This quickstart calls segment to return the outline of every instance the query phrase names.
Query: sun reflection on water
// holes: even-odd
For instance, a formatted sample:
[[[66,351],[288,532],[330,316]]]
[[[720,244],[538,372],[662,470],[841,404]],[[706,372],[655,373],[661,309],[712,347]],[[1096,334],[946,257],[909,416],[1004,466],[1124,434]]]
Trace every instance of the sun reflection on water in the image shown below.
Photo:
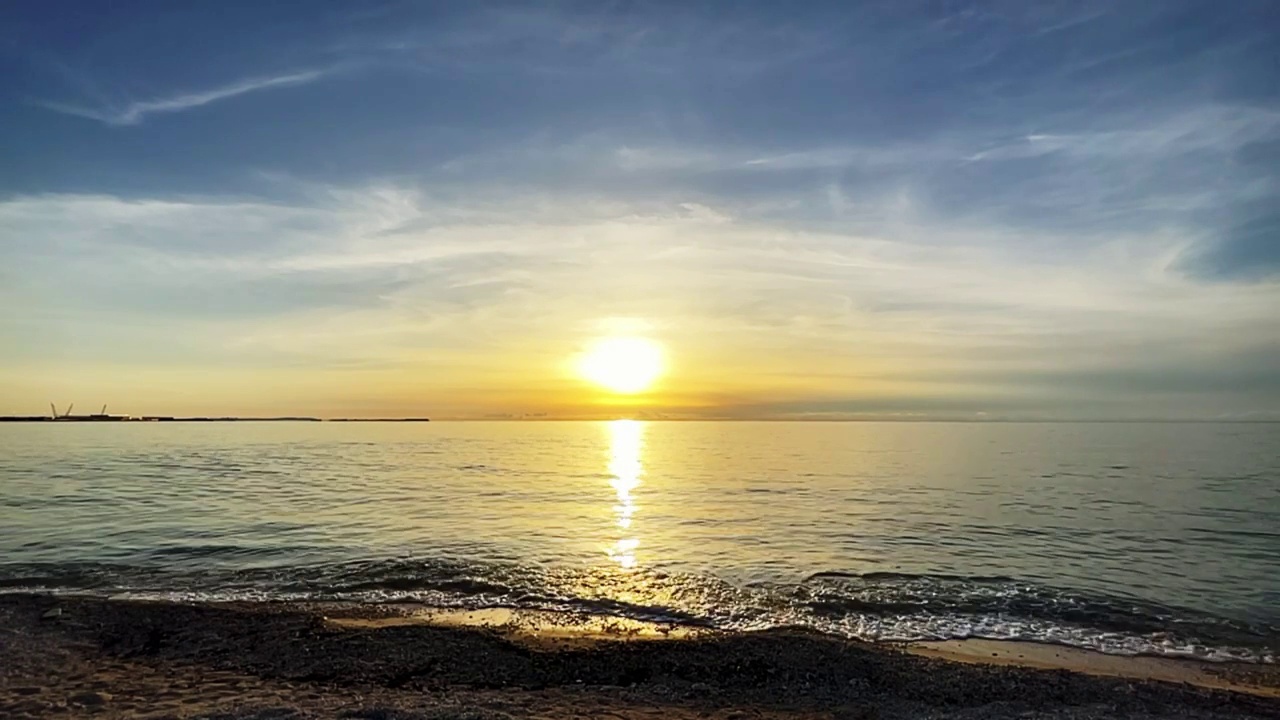
[[[607,423],[610,440],[609,472],[613,476],[610,482],[616,493],[617,502],[614,507],[615,522],[622,536],[606,549],[609,558],[625,569],[635,568],[637,562],[635,552],[640,542],[631,531],[634,515],[637,509],[633,492],[639,485],[643,469],[641,458],[646,423],[632,420],[617,420]]]

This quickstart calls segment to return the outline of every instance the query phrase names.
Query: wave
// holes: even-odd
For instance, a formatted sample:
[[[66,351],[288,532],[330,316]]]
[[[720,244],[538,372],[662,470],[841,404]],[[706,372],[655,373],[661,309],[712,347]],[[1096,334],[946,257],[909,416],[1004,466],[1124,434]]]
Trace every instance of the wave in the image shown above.
[[[973,576],[938,574],[925,575],[884,571],[876,571],[864,573],[857,573],[838,571],[823,571],[811,574],[805,578],[805,582],[811,582],[832,579],[855,579],[867,581],[882,580],[912,580],[924,578],[930,578],[938,580],[964,581],[977,583],[986,582],[996,583],[1001,582],[1014,582],[1014,578],[1000,575],[988,576]]]
[[[1127,598],[1055,588],[1001,576],[932,575],[880,572],[860,574],[837,571],[816,572],[798,582],[737,585],[713,576],[600,568],[559,567],[511,563],[476,563],[439,559],[405,559],[269,566],[250,568],[204,564],[196,571],[157,559],[154,565],[59,563],[0,564],[0,592],[35,591],[185,601],[253,600],[383,602],[411,602],[465,609],[497,606],[596,615],[608,615],[736,631],[792,626],[865,641],[907,641],[975,638],[1021,640],[1061,644],[1114,654],[1178,656],[1209,660],[1275,663],[1280,655],[1280,628]]]

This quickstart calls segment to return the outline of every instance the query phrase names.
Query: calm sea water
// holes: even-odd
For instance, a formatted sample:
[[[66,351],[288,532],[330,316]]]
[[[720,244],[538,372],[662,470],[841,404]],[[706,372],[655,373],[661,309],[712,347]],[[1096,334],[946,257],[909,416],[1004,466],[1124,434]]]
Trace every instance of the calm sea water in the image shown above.
[[[979,637],[1036,639],[1123,653],[1157,653],[1276,662],[1280,649],[1280,424],[1200,424],[617,423],[233,424],[15,425],[0,427],[0,587],[180,598],[316,598],[366,601],[417,600],[449,606],[513,606],[614,614],[739,629],[795,624],[866,639]]]

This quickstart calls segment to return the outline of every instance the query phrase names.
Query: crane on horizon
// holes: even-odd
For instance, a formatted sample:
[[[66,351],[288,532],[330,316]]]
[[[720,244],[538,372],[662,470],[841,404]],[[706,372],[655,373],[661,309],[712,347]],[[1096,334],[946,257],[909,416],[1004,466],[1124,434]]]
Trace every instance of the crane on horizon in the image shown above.
[[[55,404],[51,402],[50,405],[53,419],[57,419],[61,417],[69,417],[75,404],[73,403],[69,404],[67,410],[60,415]]]

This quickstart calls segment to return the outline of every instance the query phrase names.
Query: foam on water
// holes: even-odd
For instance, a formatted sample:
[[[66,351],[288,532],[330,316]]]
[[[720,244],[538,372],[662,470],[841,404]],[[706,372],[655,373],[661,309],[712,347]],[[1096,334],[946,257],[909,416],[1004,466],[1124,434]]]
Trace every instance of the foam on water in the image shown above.
[[[369,603],[419,603],[435,607],[463,609],[502,607],[598,616],[603,615],[733,631],[799,626],[832,635],[869,641],[910,641],[976,638],[1044,642],[1121,655],[1153,655],[1219,661],[1277,663],[1276,627],[1252,625],[1186,609],[1153,606],[1130,599],[1070,592],[1001,577],[922,576],[891,573],[819,573],[796,584],[758,583],[741,587],[709,576],[609,569],[395,560],[242,571],[174,572],[171,568],[92,565],[46,566],[0,565],[0,589],[85,594],[125,599],[157,599],[187,602],[248,601],[331,601]]]

